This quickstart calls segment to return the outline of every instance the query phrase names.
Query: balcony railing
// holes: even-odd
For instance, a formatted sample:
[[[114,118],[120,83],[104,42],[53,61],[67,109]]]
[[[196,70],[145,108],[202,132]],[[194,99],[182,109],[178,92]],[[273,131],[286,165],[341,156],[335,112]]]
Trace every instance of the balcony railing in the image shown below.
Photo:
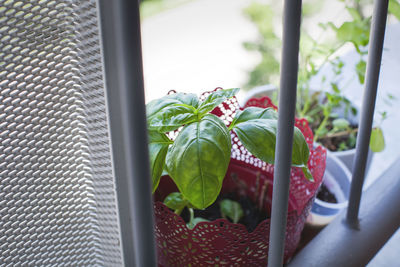
[[[281,266],[283,262],[284,239],[287,213],[281,211],[287,211],[289,186],[293,130],[296,95],[301,11],[301,1],[284,1],[283,40],[281,75],[281,87],[279,99],[280,106],[284,103],[287,108],[279,110],[278,131],[276,150],[275,173],[270,235],[269,266]],[[348,211],[344,229],[356,228],[357,233],[364,230],[359,225],[359,211],[362,188],[365,174],[365,168],[375,103],[386,22],[388,1],[375,1],[375,5],[371,30],[371,39],[366,77],[366,88],[363,102],[360,129],[358,136],[356,156],[353,173],[353,179]],[[130,8],[139,8],[127,5],[123,0],[115,4],[120,10],[118,17],[130,16],[134,14],[138,15],[137,11],[133,13]],[[293,262],[294,266],[298,264],[310,266],[315,257],[309,257],[303,252]],[[136,62],[135,77],[142,77],[141,62],[136,59],[141,57],[137,55],[133,57],[124,57],[126,61],[132,60],[132,66]],[[140,39],[130,40],[124,40],[122,33],[121,38],[114,41],[118,42],[126,42],[126,47],[135,47],[140,51]],[[384,229],[392,234],[398,227],[398,218],[392,219],[397,222]],[[363,255],[363,259],[353,262],[357,264],[371,258],[377,251],[376,249],[368,255]],[[325,230],[322,234],[333,235],[337,230],[333,225]],[[341,245],[335,243],[338,247],[345,246],[343,242],[351,243],[344,238],[340,238]],[[140,32],[139,19],[135,17],[137,32]],[[326,258],[321,248],[318,252],[319,258]],[[312,252],[317,245],[312,245],[307,250]],[[368,193],[367,198],[373,198],[374,193]],[[397,177],[393,174],[386,177],[392,177],[391,182]],[[142,83],[135,89],[143,90]],[[349,259],[342,254],[344,263]],[[137,240],[136,246],[141,246],[141,241]],[[371,233],[364,233],[360,236],[365,237]],[[119,30],[123,31],[124,26],[120,25]],[[147,229],[149,236],[152,229]],[[331,251],[331,255],[339,256]],[[141,151],[136,150],[136,153],[141,154]],[[383,240],[388,240],[386,234]],[[126,30],[125,35],[130,34]],[[143,101],[142,98],[136,101]],[[107,40],[107,35],[103,36]],[[142,262],[140,258],[137,262]]]

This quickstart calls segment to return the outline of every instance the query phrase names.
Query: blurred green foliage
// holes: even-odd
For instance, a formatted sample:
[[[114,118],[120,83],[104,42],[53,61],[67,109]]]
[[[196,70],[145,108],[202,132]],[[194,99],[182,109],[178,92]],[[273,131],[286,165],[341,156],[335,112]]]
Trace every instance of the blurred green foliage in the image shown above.
[[[249,7],[245,9],[245,13],[256,26],[259,32],[259,38],[252,42],[246,42],[242,45],[248,50],[257,52],[262,56],[260,63],[254,67],[255,68],[249,72],[249,79],[245,87],[248,89],[260,85],[272,83],[272,84],[276,83],[279,76],[279,59],[277,55],[280,55],[281,39],[276,35],[273,21],[274,17],[274,11],[272,6],[255,2],[253,2]]]
[[[334,113],[335,108],[344,107],[346,114],[357,112],[350,102],[343,94],[343,90],[354,78],[344,82],[343,71],[345,64],[339,56],[339,50],[346,45],[352,46],[358,55],[358,60],[354,67],[353,76],[363,85],[365,81],[366,58],[369,40],[371,20],[372,0],[335,0],[342,9],[339,14],[346,13],[348,18],[345,22],[331,21],[319,22],[319,12],[328,1],[312,0],[305,0],[303,4],[301,34],[299,52],[298,99],[296,107],[297,116],[307,118],[313,130],[317,141],[337,133],[337,128],[332,124],[338,115]],[[243,44],[248,51],[256,51],[261,57],[260,62],[250,71],[248,80],[243,88],[248,89],[267,84],[272,84],[279,88],[279,78],[281,47],[282,41],[275,25],[279,25],[280,9],[276,5],[281,3],[265,4],[253,1],[244,11],[246,15],[257,27],[259,34],[257,39]],[[320,88],[311,88],[310,83],[320,72],[323,67],[328,67],[333,71],[329,78],[324,75],[320,75]],[[400,20],[400,5],[398,0],[389,0],[389,13]],[[316,21],[321,32],[320,36],[312,35],[309,28],[303,26],[308,21]],[[346,145],[340,144],[341,148],[347,148]]]

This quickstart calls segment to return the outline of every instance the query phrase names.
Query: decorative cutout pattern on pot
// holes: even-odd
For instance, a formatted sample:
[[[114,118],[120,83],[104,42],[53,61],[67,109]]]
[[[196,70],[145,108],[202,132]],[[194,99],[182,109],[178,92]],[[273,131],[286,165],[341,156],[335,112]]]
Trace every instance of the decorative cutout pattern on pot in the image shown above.
[[[210,222],[200,222],[192,230],[187,227],[184,220],[160,202],[171,192],[177,191],[172,181],[167,177],[163,177],[155,195],[155,217],[156,221],[155,232],[157,240],[158,259],[160,266],[266,266],[268,253],[270,220],[266,217],[252,232],[248,231],[244,225],[232,223],[225,219],[220,219]],[[325,168],[326,152],[324,148],[320,147],[313,148],[313,135],[307,121],[296,119],[296,125],[302,132],[306,139],[311,153],[308,165],[315,181],[314,183],[306,180],[300,168],[292,167],[285,247],[285,262],[293,255],[300,239],[300,235],[317,190],[321,183]],[[233,193],[239,196],[245,195],[255,203],[259,203],[263,210],[270,212],[272,195],[273,165],[265,163],[251,155],[242,145],[233,132],[231,160],[223,185],[221,193]],[[222,118],[227,125],[231,123],[239,106],[236,98],[231,98],[215,109],[212,113]],[[270,107],[276,108],[268,97],[249,100],[245,106]],[[265,194],[265,198],[258,198]],[[176,135],[172,132],[170,137]]]

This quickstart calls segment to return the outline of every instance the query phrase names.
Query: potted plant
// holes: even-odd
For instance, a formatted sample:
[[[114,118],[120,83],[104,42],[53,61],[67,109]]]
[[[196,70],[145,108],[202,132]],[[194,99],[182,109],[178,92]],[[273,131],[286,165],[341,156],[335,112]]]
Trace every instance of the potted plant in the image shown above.
[[[328,38],[314,38],[306,30],[302,30],[300,45],[300,51],[297,106],[296,105],[297,116],[308,120],[313,131],[315,141],[320,143],[342,160],[351,171],[354,159],[356,138],[358,127],[358,116],[356,107],[345,96],[343,92],[352,80],[358,80],[360,84],[364,84],[366,63],[365,58],[369,41],[370,22],[371,16],[367,15],[364,7],[366,3],[361,6],[360,1],[342,1],[343,11],[348,13],[349,19],[338,26],[336,21],[330,21],[319,24],[322,36],[328,36]],[[246,87],[250,88],[268,83],[275,83],[279,68],[280,40],[273,27],[274,8],[270,5],[253,3],[244,11],[256,25],[259,31],[261,38],[254,42],[245,42],[245,48],[261,53],[262,60],[250,73]],[[380,124],[387,116],[386,112],[382,110],[381,117],[377,121],[371,135],[371,143],[370,147],[373,152],[378,152],[384,150],[384,139]],[[349,44],[353,46],[355,51],[358,55],[357,63],[346,70],[346,72],[353,71],[353,76],[349,79],[345,79],[344,70],[346,64],[339,56],[343,47]],[[309,17],[313,17],[313,11],[316,7],[312,8],[313,3],[305,3],[303,18],[305,25]],[[249,97],[262,91],[270,91],[274,88],[270,86],[256,88]],[[395,7],[388,11],[398,17],[398,12]],[[329,75],[321,73],[321,69],[329,69]],[[370,162],[373,154],[369,153],[368,162]],[[268,93],[269,97],[273,97],[273,93]],[[261,14],[271,14],[265,17]]]
[[[346,114],[343,104],[332,109],[333,112],[326,113],[327,117],[320,115],[313,117],[306,115],[304,116],[311,122],[310,126],[315,134],[314,137],[315,142],[321,143],[330,152],[328,156],[331,156],[337,158],[343,162],[345,167],[347,167],[351,172],[356,150],[355,145],[357,128],[359,120],[358,116]],[[240,102],[242,104],[246,103],[250,98],[267,96],[276,102],[278,91],[274,85],[263,85],[255,88],[249,91]],[[371,136],[370,148],[367,160],[366,168],[367,172],[373,157],[373,153],[381,151],[384,147],[383,133],[379,126],[373,129]],[[311,114],[315,114],[317,111],[322,115],[325,105],[321,104],[332,105],[331,103],[324,102],[319,96],[325,92],[321,92],[311,91],[314,95],[314,102]],[[380,125],[386,117],[386,112],[383,112],[379,124]],[[328,118],[327,123],[320,124],[324,118]],[[347,99],[345,103],[349,103]]]
[[[196,266],[222,264],[246,266],[257,266],[266,265],[267,261],[269,222],[268,218],[272,194],[272,184],[277,115],[270,102],[264,100],[250,103],[245,109],[239,109],[235,95],[237,89],[219,90],[202,94],[201,101],[193,94],[175,93],[149,103],[147,107],[150,159],[155,197],[156,232],[159,263],[164,266]],[[312,144],[312,134],[305,120],[296,120],[293,151],[289,208],[285,253],[286,261],[292,255],[299,241],[301,231],[316,191],[321,182],[325,166],[325,150],[321,147],[314,148]]]

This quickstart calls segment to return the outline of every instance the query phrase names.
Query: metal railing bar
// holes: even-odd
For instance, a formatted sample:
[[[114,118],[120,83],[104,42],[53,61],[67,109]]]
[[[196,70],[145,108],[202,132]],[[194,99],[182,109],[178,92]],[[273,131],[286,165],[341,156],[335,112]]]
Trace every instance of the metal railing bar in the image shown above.
[[[115,172],[122,243],[125,266],[156,266],[153,210],[151,193],[149,160],[148,153],[147,128],[144,89],[141,44],[139,8],[139,1],[123,0],[99,0],[100,22],[101,26],[105,73],[107,99],[108,103],[114,171]]]
[[[288,203],[292,152],[296,96],[298,65],[298,57],[302,0],[286,0],[284,3],[283,28],[283,39],[282,58],[280,82],[279,101],[278,125],[274,177],[272,207],[271,213],[270,242],[268,258],[268,266],[283,266],[283,261]]]
[[[358,218],[359,209],[362,191],[365,175],[365,171],[371,132],[377,92],[381,62],[384,39],[387,16],[388,4],[388,0],[375,0],[371,28],[371,36],[369,48],[366,75],[366,82],[362,105],[361,116],[357,140],[356,154],[353,169],[353,175],[350,193],[348,210],[347,215],[347,222],[351,227],[358,228],[359,223]]]
[[[336,266],[366,266],[368,263],[381,248],[400,227],[400,164],[398,164],[400,158],[397,158],[394,162],[376,181],[368,190],[364,192],[363,200],[360,207],[360,224],[362,231],[349,227],[345,220],[346,212],[344,211],[327,226],[298,253],[288,265],[289,267],[306,266],[312,267],[317,266],[335,267]]]

